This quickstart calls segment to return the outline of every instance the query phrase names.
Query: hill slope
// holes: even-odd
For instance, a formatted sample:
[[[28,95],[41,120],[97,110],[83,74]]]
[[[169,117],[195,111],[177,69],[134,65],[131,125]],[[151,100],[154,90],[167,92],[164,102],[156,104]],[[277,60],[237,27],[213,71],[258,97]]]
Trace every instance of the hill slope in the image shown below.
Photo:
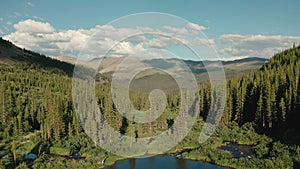
[[[241,125],[242,125],[248,122],[254,122],[260,132],[263,132],[277,139],[280,139],[290,143],[295,143],[300,144],[300,139],[298,131],[300,127],[298,120],[300,119],[300,85],[299,81],[300,77],[300,46],[283,51],[277,54],[265,63],[262,68],[250,74],[246,74],[239,78],[230,80],[228,82],[228,98],[224,120],[231,122],[236,122]]]
[[[47,57],[44,55],[39,54],[25,49],[22,49],[16,46],[10,42],[0,38],[0,63],[12,65],[10,64],[28,64],[37,66],[45,69],[58,70],[65,73],[70,76],[72,76],[74,66],[72,64],[61,61]]]

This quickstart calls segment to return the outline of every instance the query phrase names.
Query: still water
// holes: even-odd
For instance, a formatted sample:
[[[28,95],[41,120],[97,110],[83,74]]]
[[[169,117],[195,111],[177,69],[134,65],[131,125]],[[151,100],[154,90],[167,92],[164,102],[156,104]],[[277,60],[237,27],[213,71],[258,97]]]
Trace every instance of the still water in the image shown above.
[[[105,167],[105,169],[224,169],[226,168],[222,167],[208,163],[203,162],[199,161],[195,161],[189,160],[179,159],[175,157],[167,155],[163,155],[161,156],[156,156],[144,158],[130,159],[119,161],[115,163],[115,164],[111,166]]]
[[[253,146],[249,145],[241,145],[230,142],[225,142],[225,145],[224,145],[220,147],[219,148],[219,149],[229,153],[231,154],[233,158],[250,158],[255,155],[254,154],[253,150]]]

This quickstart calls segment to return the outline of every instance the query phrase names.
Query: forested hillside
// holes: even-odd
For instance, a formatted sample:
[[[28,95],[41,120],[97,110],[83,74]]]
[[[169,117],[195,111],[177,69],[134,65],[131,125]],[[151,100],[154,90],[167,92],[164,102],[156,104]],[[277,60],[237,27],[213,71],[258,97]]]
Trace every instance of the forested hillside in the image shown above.
[[[224,122],[236,122],[240,125],[249,122],[254,122],[258,131],[266,132],[271,134],[275,134],[288,141],[297,141],[299,143],[300,138],[296,130],[300,128],[300,124],[298,120],[300,117],[300,85],[299,81],[300,75],[300,46],[294,47],[277,54],[273,57],[259,70],[253,73],[244,75],[237,79],[232,79],[228,80],[228,97],[225,115],[223,119]]]
[[[0,165],[13,168],[19,164],[35,168],[52,168],[56,165],[61,165],[67,167],[85,166],[104,167],[95,161],[98,153],[100,159],[109,156],[104,150],[99,150],[83,132],[73,107],[71,91],[72,81],[68,73],[57,72],[56,64],[46,67],[49,62],[41,63],[37,60],[33,62],[19,62],[12,64],[0,64],[0,94],[0,136],[1,142],[0,147],[1,151],[0,158],[9,160]],[[255,133],[264,133],[275,140],[279,140],[288,145],[298,146],[300,139],[297,131],[300,127],[298,122],[300,109],[300,45],[284,51],[275,55],[259,70],[233,79],[228,79],[228,97],[223,117],[220,126],[231,126],[236,123],[242,128],[235,131],[244,130],[243,126],[254,126]],[[180,104],[180,97],[175,93],[167,94],[168,104],[162,116],[155,121],[145,124],[137,124],[121,117],[118,113],[113,103],[110,92],[110,86],[109,81],[96,85],[96,92],[100,109],[111,125],[122,134],[137,138],[158,134],[171,126],[177,116]],[[209,108],[210,102],[210,87],[206,85],[199,85],[200,99],[200,112],[198,121],[188,138],[181,143],[182,148],[193,145],[192,148],[200,149],[202,145],[198,145],[198,135]],[[299,163],[300,157],[300,149],[297,147],[292,150],[280,149],[275,154],[264,152],[264,156],[259,156],[261,149],[256,149],[257,157],[264,159],[279,155],[281,151],[294,152],[291,158],[277,165],[275,160],[271,166],[292,167],[294,163]],[[88,163],[71,163],[67,161],[57,164],[47,156],[39,156],[43,154],[62,154],[72,155],[75,151],[81,151],[87,159]],[[132,103],[140,110],[145,110],[149,107],[148,94],[140,92],[131,92]],[[19,159],[29,152],[34,152],[39,155],[37,160],[25,164]],[[248,163],[238,163],[241,161],[234,161],[226,165],[238,164],[234,166],[248,166],[251,162],[256,163],[252,161]],[[259,139],[250,139],[250,142],[260,146]],[[57,68],[59,69],[66,63],[60,63]],[[28,141],[28,134],[33,134],[32,138]],[[264,161],[259,161],[260,165],[264,165]],[[99,152],[93,151],[94,148]],[[219,162],[215,160],[210,162]]]
[[[48,139],[52,138],[57,139],[61,138],[67,132],[68,124],[74,121],[75,116],[72,110],[71,89],[71,79],[66,76],[49,72],[37,67],[20,64],[15,66],[5,65],[1,65],[0,69],[1,73],[1,82],[0,86],[1,98],[0,105],[1,103],[1,121],[2,137],[6,138],[10,136],[18,135],[35,130],[41,130],[43,138]],[[79,127],[72,126],[72,130]]]
[[[57,73],[64,73],[70,76],[72,76],[74,65],[54,59],[47,57],[44,55],[24,49],[20,49],[22,48],[16,46],[10,42],[6,40],[5,40],[0,37],[0,63],[8,64],[12,65],[13,64],[22,63],[26,63],[32,65],[40,67],[49,71],[53,71]]]

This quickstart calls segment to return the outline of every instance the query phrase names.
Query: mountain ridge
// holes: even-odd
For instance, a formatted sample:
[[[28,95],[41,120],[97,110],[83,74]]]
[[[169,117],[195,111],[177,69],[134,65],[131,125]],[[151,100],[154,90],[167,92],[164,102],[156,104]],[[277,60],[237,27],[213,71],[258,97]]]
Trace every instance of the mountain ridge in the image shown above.
[[[55,69],[61,71],[65,73],[69,76],[73,75],[74,64],[82,65],[88,67],[98,67],[95,64],[101,63],[99,64],[99,73],[105,75],[103,76],[111,77],[111,76],[118,66],[126,56],[122,57],[110,57],[96,58],[86,61],[77,59],[73,57],[68,56],[48,57],[42,54],[37,53],[29,50],[23,49],[4,39],[0,38],[0,63],[7,64],[26,63],[38,65],[44,68],[49,69]],[[203,61],[185,60],[178,59],[174,58],[164,59],[163,61],[167,64],[174,64],[173,61],[183,61],[191,70],[197,77],[199,82],[203,82],[208,80],[207,72],[206,67],[217,63],[222,63],[227,77],[234,77],[239,76],[245,73],[248,73],[254,70],[261,68],[267,59],[255,57],[251,57],[247,58],[238,59],[227,61],[217,61],[207,60]],[[150,59],[146,58],[141,61],[147,64],[155,61],[159,61],[163,59]],[[149,72],[146,74],[149,75]],[[101,62],[99,62],[101,58]]]
[[[23,49],[15,45],[11,42],[0,38],[0,63],[5,64],[11,65],[14,64],[20,64],[20,63],[24,65],[28,64],[33,65],[40,67],[44,69],[49,69],[59,71],[69,76],[72,76],[74,67],[72,64],[54,59],[46,56],[23,48]]]
[[[207,81],[208,79],[206,67],[216,64],[222,63],[225,72],[227,77],[234,77],[242,75],[242,74],[251,72],[262,67],[262,66],[267,60],[267,59],[256,57],[251,57],[249,58],[237,59],[229,61],[215,61],[207,60],[203,61],[185,60],[178,59],[174,58],[164,59],[152,59],[146,58],[144,59],[138,58],[135,60],[139,60],[145,64],[152,64],[150,63],[157,64],[162,64],[159,62],[163,62],[166,64],[173,64],[177,61],[184,62],[196,76],[199,76],[200,81]],[[92,67],[96,67],[99,63],[99,73],[100,73],[110,78],[113,73],[117,68],[120,63],[126,58],[135,59],[130,57],[111,57],[95,58],[87,61],[85,60],[78,60],[75,58],[68,56],[52,57],[61,61],[62,61],[85,66]],[[135,66],[133,65],[127,65],[130,66]],[[147,74],[149,75],[149,71]]]

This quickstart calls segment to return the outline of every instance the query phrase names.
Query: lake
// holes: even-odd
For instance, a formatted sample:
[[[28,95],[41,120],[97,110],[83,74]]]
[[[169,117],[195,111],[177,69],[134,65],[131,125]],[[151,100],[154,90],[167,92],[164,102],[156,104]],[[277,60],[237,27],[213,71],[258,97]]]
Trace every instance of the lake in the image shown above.
[[[181,159],[168,155],[163,155],[159,156],[155,156],[143,158],[136,158],[119,161],[114,164],[115,165],[105,167],[105,169],[224,169],[226,168],[222,167],[208,163],[203,162],[199,161],[196,161]]]

